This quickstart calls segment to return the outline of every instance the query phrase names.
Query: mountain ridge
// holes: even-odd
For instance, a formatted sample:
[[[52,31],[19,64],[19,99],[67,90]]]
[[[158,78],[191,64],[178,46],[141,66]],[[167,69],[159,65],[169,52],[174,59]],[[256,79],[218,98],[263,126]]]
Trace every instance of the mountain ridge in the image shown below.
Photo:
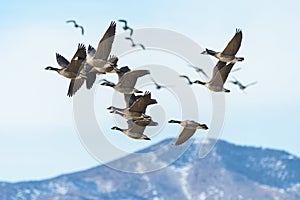
[[[65,200],[72,199],[176,199],[205,199],[209,198],[230,199],[255,199],[259,198],[264,199],[300,199],[300,173],[297,173],[300,166],[300,159],[282,150],[275,150],[266,148],[236,145],[222,140],[217,141],[215,146],[209,154],[203,159],[198,158],[199,149],[207,147],[207,143],[195,140],[177,160],[166,167],[153,172],[136,174],[119,171],[104,165],[97,166],[83,171],[68,174],[64,174],[53,178],[39,181],[29,181],[14,183],[1,182],[0,197],[4,200],[25,199],[61,199]],[[168,162],[168,153],[155,152],[151,157],[152,160],[141,162],[130,155],[112,162],[113,166],[137,170],[138,168],[145,169],[153,164]],[[167,139],[160,142],[138,152],[141,153],[150,152],[157,148],[165,147],[172,148],[175,147],[170,145],[175,139]],[[207,142],[212,143],[216,142],[212,138]]]

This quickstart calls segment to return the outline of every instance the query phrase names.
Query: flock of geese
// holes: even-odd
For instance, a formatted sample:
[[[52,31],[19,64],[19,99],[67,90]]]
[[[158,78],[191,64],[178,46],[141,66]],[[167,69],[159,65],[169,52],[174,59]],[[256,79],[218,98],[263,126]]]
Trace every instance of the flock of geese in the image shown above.
[[[116,74],[118,78],[118,82],[114,83],[104,79],[100,79],[100,85],[110,87],[124,95],[124,99],[126,106],[125,108],[119,108],[112,106],[107,108],[112,114],[116,114],[121,116],[127,120],[128,127],[126,129],[115,126],[110,129],[120,131],[129,137],[134,139],[145,140],[151,139],[143,133],[147,126],[156,126],[159,124],[153,121],[151,116],[146,114],[147,107],[159,102],[151,97],[151,92],[147,91],[143,92],[135,87],[138,78],[151,74],[149,70],[131,70],[128,66],[118,67],[118,56],[110,55],[116,30],[116,23],[112,21],[98,44],[97,49],[89,45],[87,50],[84,44],[78,44],[77,50],[70,61],[56,52],[56,58],[59,68],[49,66],[44,69],[48,70],[55,71],[60,75],[70,79],[67,95],[71,98],[86,82],[86,88],[91,89],[95,82],[97,75],[102,74],[111,73]],[[230,92],[230,90],[224,88],[224,84],[235,63],[243,61],[244,57],[237,57],[236,55],[241,46],[242,38],[242,31],[237,29],[235,34],[223,51],[217,51],[206,49],[198,55],[209,55],[219,60],[213,69],[212,76],[208,82],[204,82],[199,80],[191,81],[188,76],[183,75],[179,76],[188,80],[188,84],[199,84],[203,85],[210,90],[214,92]],[[202,124],[192,120],[184,120],[180,121],[171,119],[167,123],[176,123],[181,125],[183,129],[174,145],[179,145],[185,142],[194,135],[197,129],[208,130],[207,124]],[[243,90],[249,86],[255,84],[256,82],[244,85],[236,79],[230,83],[240,86],[239,87]],[[124,24],[123,29],[130,31],[130,38],[133,33],[133,29],[128,26],[126,20],[118,20]],[[201,68],[194,66],[190,66],[207,77],[208,75]],[[157,89],[167,87],[159,84],[151,78]],[[72,22],[78,26],[76,22]]]

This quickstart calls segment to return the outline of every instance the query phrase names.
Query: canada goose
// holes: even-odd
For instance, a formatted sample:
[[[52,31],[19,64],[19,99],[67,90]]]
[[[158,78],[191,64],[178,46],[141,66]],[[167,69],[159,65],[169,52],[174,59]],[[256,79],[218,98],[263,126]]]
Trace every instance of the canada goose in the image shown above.
[[[118,60],[119,59],[115,56],[110,56],[104,68],[103,66],[103,72],[101,72],[93,70],[91,66],[90,65],[86,65],[85,64],[87,73],[86,72],[87,77],[86,84],[87,89],[91,89],[96,79],[96,74],[99,74],[112,73],[116,72],[116,68]]]
[[[191,137],[193,136],[196,131],[196,129],[201,129],[206,130],[208,129],[207,125],[203,124],[201,124],[192,120],[179,121],[177,120],[169,120],[168,123],[177,123],[184,127],[184,128],[180,134],[175,144],[175,145],[179,145],[185,142]]]
[[[203,74],[206,78],[209,78],[205,71],[203,69],[193,65],[189,64],[188,66],[193,68],[195,71],[199,73],[199,72]]]
[[[232,82],[231,83],[238,86],[240,88],[238,89],[244,90],[250,86],[255,85],[257,82],[256,81],[248,84],[246,85],[244,85],[234,77],[232,77],[236,80],[232,81],[232,80],[228,82]]]
[[[155,99],[151,99],[151,93],[147,91],[146,91],[144,95],[138,98],[130,107],[124,108],[117,108],[113,106],[108,107],[107,109],[112,111],[111,113],[121,114],[119,112],[123,113],[125,115],[121,115],[127,119],[138,119],[143,118],[146,116],[142,114],[145,114],[147,106],[154,104],[158,103],[157,102]],[[113,112],[115,111],[120,111],[118,112]]]
[[[230,90],[224,88],[224,84],[231,70],[235,63],[236,62],[232,62],[226,65],[226,63],[219,61],[218,62],[214,68],[213,70],[213,74],[209,82],[203,82],[199,80],[194,81],[194,83],[199,84],[201,84],[205,86],[212,91],[217,92],[230,92]]]
[[[130,40],[131,42],[131,46],[134,47],[139,46],[144,50],[146,50],[145,46],[143,44],[139,43],[135,43],[131,37],[125,37],[126,40]]]
[[[179,77],[185,78],[185,79],[189,82],[187,83],[191,85],[195,83],[195,81],[191,81],[189,77],[185,75],[180,75]]]
[[[81,34],[84,35],[84,30],[83,26],[82,26],[78,24],[77,23],[75,20],[67,20],[66,23],[73,23],[75,28],[80,28],[81,30]]]
[[[127,21],[123,19],[119,19],[118,21],[124,23],[124,24],[123,28],[122,26],[123,30],[127,31],[125,30],[129,30],[130,31],[130,35],[131,37],[133,33],[133,29],[127,25]]]
[[[142,91],[140,91],[134,88],[138,78],[151,73],[150,72],[149,70],[135,70],[126,73],[122,76],[117,84],[113,84],[115,83],[105,81],[104,83],[101,83],[101,85],[113,87],[116,90],[122,93],[127,94],[138,93],[142,93]]]
[[[87,83],[89,83],[86,88],[90,89],[95,81],[96,75],[98,73],[102,74],[107,72],[108,67],[111,71],[112,64],[108,60],[112,47],[112,46],[114,39],[116,27],[116,22],[112,21],[109,27],[99,42],[98,45],[97,49],[95,49],[91,46],[89,46],[88,51],[88,55],[85,64],[87,70],[87,74],[88,78]]]
[[[167,88],[167,86],[158,84],[152,77],[150,77],[153,83],[155,84],[156,88],[157,90],[158,88],[158,90],[163,88]]]
[[[239,49],[241,45],[242,37],[242,32],[240,29],[236,29],[236,32],[234,36],[222,52],[216,52],[212,50],[207,49],[200,54],[207,54],[215,57],[220,60],[218,61],[227,62],[233,62],[242,61],[245,59],[242,57],[237,57],[235,56]]]
[[[148,123],[149,122],[145,122],[143,126],[143,123],[140,123],[140,125],[137,125],[133,120],[129,120],[127,121],[128,127],[127,129],[122,129],[116,126],[115,126],[110,129],[115,130],[117,130],[122,132],[129,137],[134,139],[147,140],[152,140],[147,136],[143,134],[143,133],[147,125],[144,125]]]
[[[79,89],[83,84],[86,77],[85,75],[81,73],[84,61],[86,58],[86,50],[84,45],[79,43],[78,48],[71,61],[71,63],[66,59],[62,56],[58,54],[56,54],[56,58],[58,63],[62,68],[60,68],[60,69],[49,66],[44,69],[49,70],[50,70],[58,72],[61,75],[67,78],[71,79],[67,95],[70,97],[74,95]]]

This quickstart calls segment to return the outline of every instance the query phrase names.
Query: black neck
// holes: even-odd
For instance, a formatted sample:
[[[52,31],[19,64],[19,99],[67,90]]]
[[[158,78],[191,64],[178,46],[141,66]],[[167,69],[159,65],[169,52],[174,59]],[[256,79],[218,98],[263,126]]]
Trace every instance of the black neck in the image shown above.
[[[198,84],[205,85],[206,83],[199,80],[197,80],[192,83]]]
[[[181,122],[182,121],[174,120],[169,120],[169,123],[176,123],[180,124]]]

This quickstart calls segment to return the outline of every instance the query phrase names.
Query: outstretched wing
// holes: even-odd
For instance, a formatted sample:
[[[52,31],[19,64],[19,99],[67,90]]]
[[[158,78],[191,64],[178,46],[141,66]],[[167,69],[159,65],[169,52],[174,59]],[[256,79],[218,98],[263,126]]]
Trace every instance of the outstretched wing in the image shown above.
[[[96,72],[89,72],[88,74],[87,72],[86,87],[87,89],[91,89],[96,79]]]
[[[109,27],[103,36],[101,40],[100,40],[95,54],[95,58],[98,59],[107,60],[108,56],[109,56],[112,48],[112,46],[114,39],[116,28],[116,23],[113,21],[112,21]]]
[[[74,23],[75,26],[77,24],[75,20],[67,20],[66,23]]]
[[[127,27],[127,21],[123,19],[119,19],[118,21],[124,23],[124,26]]]
[[[71,61],[71,62],[68,67],[68,70],[74,72],[74,73],[78,73],[80,69],[82,63],[86,58],[86,49],[84,45],[79,43],[78,48]]]
[[[211,85],[213,85],[217,86],[222,87],[226,81],[231,70],[235,63],[236,62],[233,62],[229,63],[229,64],[222,67],[218,70],[212,78],[210,82]]]
[[[65,58],[59,54],[57,52],[56,54],[56,58],[58,65],[64,68],[67,68],[69,64],[69,61]]]
[[[134,102],[131,106],[129,110],[129,111],[134,112],[142,113],[145,114],[146,109],[148,105],[155,104],[158,102],[154,99],[151,99],[151,93],[149,92],[145,92],[144,96],[141,97]]]
[[[80,88],[83,84],[84,83],[84,79],[82,78],[78,79],[72,79],[70,83],[67,95],[70,97],[72,97]]]
[[[120,79],[118,84],[122,85],[121,86],[121,87],[126,88],[134,88],[134,87],[136,83],[138,78],[144,76],[151,73],[150,72],[149,70],[133,70],[135,71],[131,71],[124,74]]]
[[[185,142],[190,138],[193,136],[196,131],[196,129],[190,129],[184,128],[182,132],[180,134],[175,144],[175,145],[179,145],[184,143]]]
[[[227,45],[223,51],[222,53],[226,55],[236,55],[236,54],[238,51],[241,45],[242,37],[242,31],[240,29],[236,29],[236,32],[234,36],[231,40]]]

